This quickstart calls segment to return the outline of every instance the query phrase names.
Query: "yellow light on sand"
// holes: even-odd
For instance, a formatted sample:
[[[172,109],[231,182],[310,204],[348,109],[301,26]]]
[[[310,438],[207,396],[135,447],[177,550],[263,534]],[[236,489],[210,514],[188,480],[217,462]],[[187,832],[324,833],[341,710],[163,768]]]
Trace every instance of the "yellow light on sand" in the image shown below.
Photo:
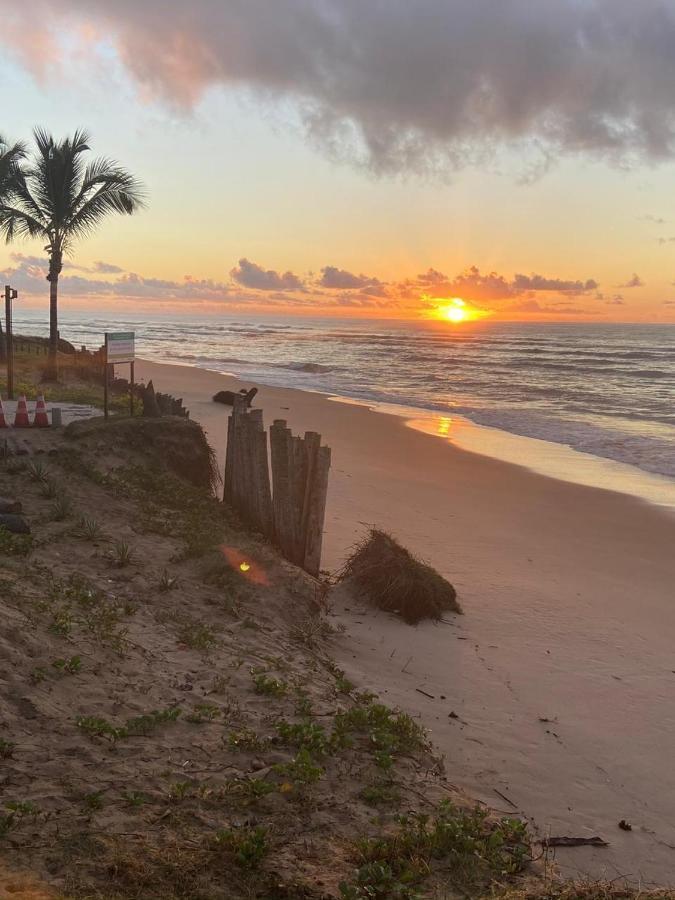
[[[239,567],[241,571],[245,573],[249,571],[251,567],[250,564],[246,563],[247,562],[242,562]]]

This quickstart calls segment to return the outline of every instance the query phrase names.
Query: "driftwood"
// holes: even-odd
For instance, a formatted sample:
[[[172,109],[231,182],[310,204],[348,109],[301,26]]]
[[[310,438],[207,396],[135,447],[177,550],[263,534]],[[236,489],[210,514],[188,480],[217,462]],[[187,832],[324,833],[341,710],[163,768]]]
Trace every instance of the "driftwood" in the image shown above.
[[[15,534],[30,534],[30,527],[24,518],[18,515],[8,514],[0,514],[0,526]]]
[[[609,846],[608,842],[598,836],[588,838],[582,837],[575,837],[561,836],[559,837],[550,837],[541,842],[543,847],[578,847],[582,846],[605,847]]]
[[[244,398],[246,407],[250,407],[253,399],[258,392],[258,388],[252,388],[248,391],[242,389],[237,393],[230,391],[222,390],[213,395],[212,401],[234,407],[235,401],[240,395]]]

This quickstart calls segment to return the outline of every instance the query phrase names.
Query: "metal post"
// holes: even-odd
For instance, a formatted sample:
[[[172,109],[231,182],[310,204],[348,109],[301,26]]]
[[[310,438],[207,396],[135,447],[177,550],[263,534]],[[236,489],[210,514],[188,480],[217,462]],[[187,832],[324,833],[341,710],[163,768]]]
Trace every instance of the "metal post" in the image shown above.
[[[7,360],[7,389],[8,399],[14,400],[14,355],[12,325],[12,300],[16,299],[18,295],[17,291],[12,289],[10,285],[5,285],[5,326],[6,338]]]

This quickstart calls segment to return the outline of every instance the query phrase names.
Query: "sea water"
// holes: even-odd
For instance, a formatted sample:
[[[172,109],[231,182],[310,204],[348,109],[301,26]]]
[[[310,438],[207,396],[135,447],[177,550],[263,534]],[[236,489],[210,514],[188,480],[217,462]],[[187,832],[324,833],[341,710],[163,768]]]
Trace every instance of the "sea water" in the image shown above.
[[[60,318],[61,336],[79,346],[98,347],[106,330],[135,330],[139,356],[162,362],[195,366],[235,375],[247,381],[317,391],[370,403],[390,405],[445,419],[457,417],[498,430],[561,445],[675,480],[675,325],[482,323],[405,322],[386,320],[300,318],[295,316],[238,314],[225,316],[179,314],[79,313],[63,311]],[[16,311],[15,330],[46,334],[46,316],[36,310]]]

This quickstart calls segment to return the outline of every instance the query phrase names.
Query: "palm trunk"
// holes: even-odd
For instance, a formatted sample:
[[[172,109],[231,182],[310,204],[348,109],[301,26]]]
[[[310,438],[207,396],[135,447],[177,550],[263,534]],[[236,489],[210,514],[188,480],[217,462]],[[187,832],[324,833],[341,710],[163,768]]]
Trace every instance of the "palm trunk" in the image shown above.
[[[60,252],[53,251],[50,258],[49,274],[47,278],[50,284],[50,319],[49,352],[47,367],[45,374],[46,380],[54,381],[58,380],[58,342],[59,338],[58,327],[58,280],[62,265],[62,256]]]

